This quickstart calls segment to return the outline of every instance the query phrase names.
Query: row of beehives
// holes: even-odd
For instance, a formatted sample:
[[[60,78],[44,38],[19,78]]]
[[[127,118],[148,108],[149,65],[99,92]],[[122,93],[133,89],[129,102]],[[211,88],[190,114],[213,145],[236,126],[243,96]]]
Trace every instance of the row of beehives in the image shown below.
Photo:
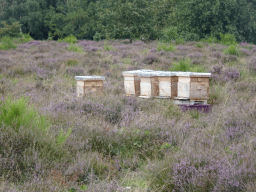
[[[157,98],[169,98],[174,100],[178,104],[207,104],[208,95],[209,91],[209,79],[212,73],[205,73],[183,72],[160,71],[146,70],[135,70],[133,71],[127,71],[123,72],[124,79],[124,83],[125,91],[126,95],[135,95],[144,98],[156,97]]]
[[[174,100],[178,104],[207,104],[208,95],[209,89],[209,78],[212,74],[208,73],[181,72],[159,71],[147,70],[136,70],[132,71],[127,71],[123,72],[124,79],[124,83],[125,91],[126,95],[133,95],[138,96],[142,98],[148,98],[152,97],[161,98],[169,98]],[[89,92],[103,93],[103,82],[105,79],[105,77],[97,76],[76,76],[77,84],[77,96],[79,97]]]

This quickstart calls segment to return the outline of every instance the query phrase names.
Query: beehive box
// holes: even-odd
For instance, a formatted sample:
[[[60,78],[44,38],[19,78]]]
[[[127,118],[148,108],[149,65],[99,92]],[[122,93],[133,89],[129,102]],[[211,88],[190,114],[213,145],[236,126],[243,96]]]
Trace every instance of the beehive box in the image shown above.
[[[141,79],[138,75],[139,73],[144,72],[151,72],[154,70],[141,69],[143,70],[126,71],[125,71],[122,73],[124,77],[124,83],[125,93],[127,96],[136,95],[134,96],[139,96],[140,94],[140,79]]]
[[[75,78],[77,81],[77,97],[80,97],[87,93],[103,93],[103,82],[105,79],[105,77],[97,76],[75,76]]]
[[[190,97],[190,78],[191,72],[176,72],[176,76],[178,77],[178,82],[177,99],[184,98],[185,98],[189,99]]]
[[[190,76],[190,94],[189,96],[191,100],[207,100],[209,97],[209,79],[211,75],[211,73],[192,73]]]
[[[138,97],[145,98],[155,97],[159,96],[159,84],[157,74],[159,73],[156,71],[152,72],[143,72],[138,74],[138,75],[140,78],[140,96]]]
[[[177,97],[177,89],[178,77],[177,77],[175,72],[167,72],[163,71],[165,72],[160,72],[157,74],[158,78],[159,86],[159,97],[157,98],[172,98]]]
[[[211,75],[211,73],[204,73],[184,72],[177,72],[178,80],[178,90],[177,97],[173,98],[176,100],[174,102],[177,104],[188,104],[192,105],[197,104],[207,104],[207,99],[209,98],[208,93],[209,95],[209,79]]]

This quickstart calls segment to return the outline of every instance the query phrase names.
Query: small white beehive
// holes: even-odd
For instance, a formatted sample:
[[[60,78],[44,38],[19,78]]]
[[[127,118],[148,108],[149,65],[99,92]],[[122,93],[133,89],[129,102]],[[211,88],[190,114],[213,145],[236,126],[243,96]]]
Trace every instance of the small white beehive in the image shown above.
[[[139,96],[140,94],[140,79],[141,79],[138,75],[139,73],[144,72],[152,72],[153,70],[142,69],[142,70],[125,71],[122,73],[124,77],[124,83],[125,93],[127,96],[136,95],[134,96]]]
[[[176,76],[178,77],[178,81],[177,85],[178,83],[177,97],[180,98],[188,98],[189,100],[190,92],[190,76],[191,72],[176,72]]]
[[[157,75],[159,72],[160,71],[155,71],[153,72],[143,72],[138,74],[138,75],[141,79],[140,80],[140,96],[138,97],[145,98],[155,97],[159,96],[159,84]]]
[[[207,100],[209,97],[209,79],[211,75],[211,73],[191,73],[190,78],[190,94],[189,96],[191,100]]]
[[[97,76],[75,76],[75,78],[77,81],[77,97],[81,97],[82,96],[86,93],[93,93],[91,92],[99,93],[103,93],[103,82],[105,79],[105,77]]]
[[[192,104],[190,105],[199,104],[207,104],[208,95],[209,91],[209,79],[211,75],[211,73],[204,73],[184,72],[177,72],[178,82],[178,86],[177,97],[173,98],[176,100],[174,102],[178,104]]]
[[[157,74],[159,83],[159,98],[170,98],[177,97],[177,87],[178,77],[176,76],[176,72],[162,71],[164,72],[160,72]]]

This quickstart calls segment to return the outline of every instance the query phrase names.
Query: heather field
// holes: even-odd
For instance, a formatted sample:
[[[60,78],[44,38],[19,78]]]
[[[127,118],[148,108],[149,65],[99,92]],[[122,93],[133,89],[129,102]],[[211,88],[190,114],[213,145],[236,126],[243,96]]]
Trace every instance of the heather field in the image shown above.
[[[72,192],[76,191],[109,192],[126,191],[149,192],[190,191],[196,192],[219,191],[245,191],[252,192],[256,190],[256,52],[256,45],[244,43],[236,44],[222,41],[217,43],[208,39],[200,42],[185,42],[178,39],[170,43],[119,40],[98,41],[82,40],[77,41],[72,37],[57,41],[36,41],[24,34],[22,38],[11,39],[7,37],[1,38],[0,49],[0,176],[0,191],[51,191]],[[144,69],[171,71],[211,72],[210,90],[208,103],[212,105],[212,111],[208,113],[193,111],[183,112],[169,100],[153,99],[142,99],[124,96],[124,83],[122,71]],[[76,81],[74,77],[84,75],[100,75],[106,78],[103,95],[88,94],[81,98],[76,98]]]

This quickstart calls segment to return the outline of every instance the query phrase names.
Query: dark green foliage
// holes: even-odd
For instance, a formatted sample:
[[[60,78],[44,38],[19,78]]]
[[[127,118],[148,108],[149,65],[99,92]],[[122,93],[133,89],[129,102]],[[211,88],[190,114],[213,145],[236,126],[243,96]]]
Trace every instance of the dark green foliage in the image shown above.
[[[20,22],[15,22],[11,24],[13,25],[8,25],[7,22],[3,21],[2,20],[2,24],[5,26],[2,28],[0,28],[0,37],[6,36],[15,37],[19,37],[21,36],[20,32],[20,28],[21,24],[18,23]]]
[[[102,36],[100,33],[96,32],[97,33],[93,36],[93,40],[96,41],[100,41]]]
[[[140,39],[144,41],[152,39],[161,39],[166,42],[180,38],[184,39],[184,41],[197,41],[202,38],[217,37],[220,41],[222,34],[230,33],[234,35],[237,41],[243,41],[256,43],[255,5],[248,0],[225,0],[221,1],[217,0],[187,0],[183,1],[171,0],[125,0],[117,1],[113,0],[79,1],[48,1],[22,0],[17,2],[7,1],[2,8],[0,17],[0,21],[5,21],[10,25],[16,22],[20,22],[23,33],[29,33],[32,38],[37,39],[47,39],[48,35],[52,35],[53,41],[73,34],[78,39],[93,39],[96,41],[103,39]]]
[[[178,32],[183,32],[181,31],[197,34],[201,39],[209,35],[220,38],[220,33],[230,33],[235,35],[236,39],[240,41],[243,40],[249,42],[256,42],[255,33],[256,26],[254,22],[256,18],[254,17],[255,13],[255,3],[251,3],[251,1],[245,0],[225,0],[221,1],[217,0],[188,0],[184,1],[179,1],[173,10],[171,17],[170,17],[173,25],[178,27]]]

